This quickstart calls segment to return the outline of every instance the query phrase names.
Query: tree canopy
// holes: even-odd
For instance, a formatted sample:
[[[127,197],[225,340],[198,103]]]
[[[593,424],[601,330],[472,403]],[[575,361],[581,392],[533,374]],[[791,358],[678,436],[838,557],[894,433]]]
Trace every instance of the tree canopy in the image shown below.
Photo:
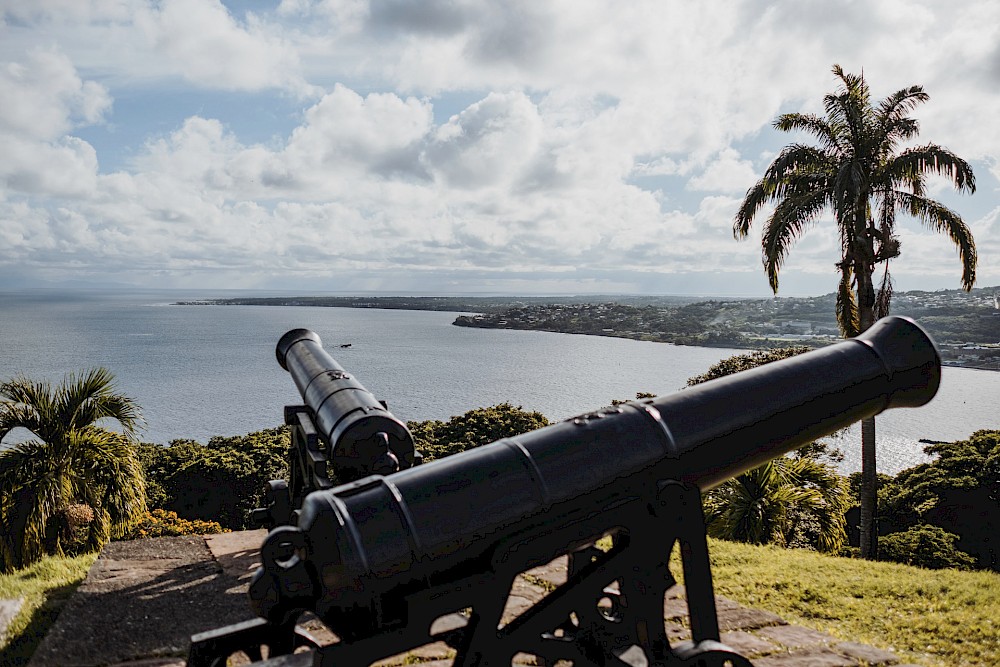
[[[1000,571],[1000,548],[996,537],[1000,532],[1000,430],[979,430],[965,440],[927,445],[924,452],[936,457],[933,461],[915,466],[899,473],[880,493],[881,523],[889,533],[904,532],[921,525],[934,526],[957,536],[956,548],[974,556],[978,568]]]

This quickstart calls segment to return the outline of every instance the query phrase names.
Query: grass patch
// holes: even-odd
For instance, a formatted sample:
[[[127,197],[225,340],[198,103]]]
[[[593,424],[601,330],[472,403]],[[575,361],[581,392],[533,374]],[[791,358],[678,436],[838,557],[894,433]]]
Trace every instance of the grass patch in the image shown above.
[[[74,557],[48,557],[26,569],[10,574],[0,574],[0,598],[8,599],[25,598],[21,609],[7,630],[4,641],[0,642],[0,665],[26,665],[39,644],[54,622],[60,611],[72,593],[84,579],[97,553]]]
[[[904,659],[924,665],[1000,665],[1000,573],[930,570],[904,565],[831,557],[808,551],[754,546],[711,540],[710,549],[716,593],[743,604],[776,613],[789,622],[821,630],[848,641],[856,641],[895,651]],[[671,572],[679,573],[679,563]]]

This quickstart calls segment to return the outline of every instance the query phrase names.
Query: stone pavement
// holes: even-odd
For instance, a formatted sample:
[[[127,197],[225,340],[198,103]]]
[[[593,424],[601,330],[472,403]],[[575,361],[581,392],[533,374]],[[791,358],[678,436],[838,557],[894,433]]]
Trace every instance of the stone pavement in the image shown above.
[[[252,618],[244,591],[258,563],[258,549],[265,531],[249,531],[201,537],[179,537],[111,543],[102,553],[32,658],[31,667],[183,667],[191,635]],[[748,608],[719,596],[717,602],[722,642],[751,659],[756,667],[844,667],[887,665],[902,667],[894,653],[854,642],[846,642],[822,632],[789,624],[771,612]],[[551,587],[565,581],[565,557],[526,573],[517,580],[507,603],[506,616],[511,618],[541,599]],[[420,663],[425,667],[450,666],[453,651],[444,644],[431,644],[379,663],[380,667]],[[687,608],[680,585],[669,591],[663,607],[668,634],[672,642],[690,637],[686,624]],[[302,624],[323,643],[337,640],[315,618]]]
[[[0,599],[0,642],[5,636],[6,631],[10,623],[20,610],[21,606],[23,602],[23,598],[15,599]]]

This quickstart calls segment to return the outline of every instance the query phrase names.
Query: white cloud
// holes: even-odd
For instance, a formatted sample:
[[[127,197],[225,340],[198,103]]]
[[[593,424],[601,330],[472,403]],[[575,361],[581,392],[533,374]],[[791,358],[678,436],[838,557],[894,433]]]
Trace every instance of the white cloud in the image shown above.
[[[138,14],[136,25],[149,39],[154,49],[167,57],[183,76],[197,84],[224,90],[257,90],[270,87],[287,87],[302,93],[316,92],[297,76],[298,56],[294,47],[281,37],[268,33],[266,26],[252,19],[247,25],[239,25],[221,2],[208,0],[166,0],[151,11]]]
[[[923,83],[933,100],[916,110],[926,140],[940,143],[977,162],[981,197],[995,194],[1000,177],[1000,128],[991,117],[1000,102],[1000,10],[996,4],[964,0],[943,9],[933,2],[891,0],[869,8],[856,3],[744,2],[665,3],[658,0],[482,3],[462,0],[410,4],[391,0],[289,0],[248,10],[212,0],[118,1],[0,3],[0,98],[18,102],[0,107],[0,214],[3,266],[93,266],[93,270],[200,273],[256,285],[278,275],[332,275],[335,270],[365,272],[359,284],[458,269],[483,276],[573,274],[580,285],[606,274],[615,286],[628,283],[621,277],[715,270],[760,273],[759,240],[733,241],[730,222],[740,197],[779,148],[797,138],[772,131],[768,124],[780,111],[821,111],[822,96],[837,85],[829,71],[834,61],[866,74],[877,98],[911,83]],[[234,91],[256,91],[251,112],[227,116],[227,106],[179,108],[169,126],[153,125],[131,110],[148,90],[206,100]],[[786,275],[829,272],[838,255],[833,225],[819,222],[789,254]],[[957,264],[946,239],[907,230],[899,274]],[[996,213],[977,220],[984,280],[1000,280],[992,238]],[[121,172],[99,171],[109,145],[128,134]],[[268,133],[264,120],[277,112],[284,123]],[[134,103],[114,110],[111,96]],[[288,117],[289,99],[305,100]]]
[[[334,90],[306,112],[304,123],[293,132],[286,150],[287,168],[304,179],[354,169],[358,164],[375,172],[412,172],[417,169],[417,144],[429,133],[432,122],[432,112],[429,104],[412,97],[404,99],[390,93],[373,93],[364,98],[344,86],[337,85]]]
[[[98,165],[96,153],[91,145],[75,137],[66,137],[54,143],[25,140],[13,135],[0,135],[0,152],[4,157],[0,162],[0,178],[11,192],[42,196],[65,197],[79,197],[91,193],[96,186]]]
[[[741,160],[738,152],[732,149],[725,149],[698,175],[690,179],[686,186],[688,190],[714,192],[743,193],[757,181],[759,177],[755,172],[752,163],[746,160]]]
[[[474,104],[436,130],[423,154],[425,165],[448,184],[461,188],[472,188],[509,184],[538,151],[542,130],[542,123],[535,107],[527,97],[521,93],[499,94],[494,93]]]
[[[0,25],[7,34],[0,54],[26,50],[36,43],[57,43],[79,69],[98,72],[107,80],[127,84],[152,81],[176,83],[178,77],[205,89],[232,91],[286,90],[300,96],[316,96],[322,89],[305,81],[301,74],[300,49],[295,43],[295,31],[266,20],[249,11],[243,20],[237,20],[219,0],[165,0],[158,2],[119,0],[68,2],[64,0],[40,0],[28,4],[18,3],[2,10],[9,23]]]
[[[0,63],[0,99],[6,100],[0,107],[0,132],[38,140],[55,140],[79,125],[100,122],[111,106],[111,99],[105,87],[91,81],[82,81],[68,57],[57,50],[36,48],[24,54],[22,60]]]

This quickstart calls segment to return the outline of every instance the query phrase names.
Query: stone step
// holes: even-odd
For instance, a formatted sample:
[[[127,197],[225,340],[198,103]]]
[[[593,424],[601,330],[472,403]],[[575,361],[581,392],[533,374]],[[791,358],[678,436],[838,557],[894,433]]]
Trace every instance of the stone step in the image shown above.
[[[23,603],[23,598],[18,598],[14,599],[0,599],[0,641],[3,641],[8,627],[20,610]]]

